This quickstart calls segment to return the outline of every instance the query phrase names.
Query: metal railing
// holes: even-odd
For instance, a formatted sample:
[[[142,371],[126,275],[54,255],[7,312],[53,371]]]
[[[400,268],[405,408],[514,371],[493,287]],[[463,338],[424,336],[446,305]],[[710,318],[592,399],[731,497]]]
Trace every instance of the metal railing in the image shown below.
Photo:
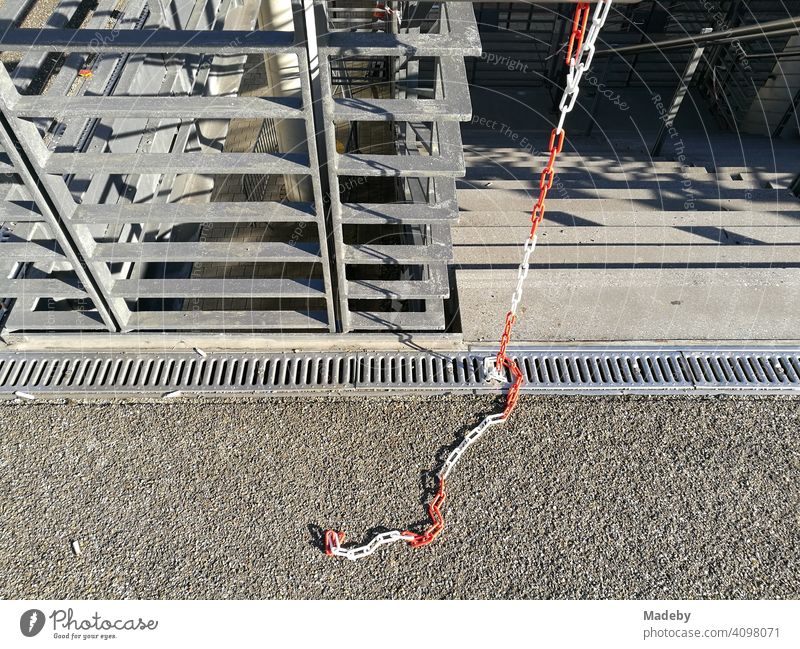
[[[0,284],[0,300],[6,304],[5,331],[244,331],[336,330],[335,309],[325,231],[324,204],[316,145],[309,59],[305,33],[254,31],[259,2],[255,0],[209,0],[143,17],[144,1],[130,0],[120,12],[117,2],[104,1],[81,28],[6,29],[0,42],[1,50],[22,52],[14,79],[0,65],[0,165],[6,176],[0,219],[8,232],[1,249],[5,266]],[[237,96],[247,54],[295,54],[302,89],[299,97]],[[229,126],[237,120],[300,120],[307,134],[303,150],[230,152],[224,148]],[[230,175],[310,177],[314,200],[305,202],[251,200],[235,195],[211,201],[214,182]],[[21,94],[19,75],[49,52],[56,52],[58,63],[40,84],[40,94]],[[303,2],[296,2],[296,15],[303,15]]]
[[[5,332],[57,332],[95,330],[117,332],[354,331],[443,331],[446,327],[444,301],[449,295],[447,264],[451,259],[450,224],[458,217],[454,179],[464,172],[458,121],[471,117],[463,57],[481,52],[470,2],[413,9],[402,26],[396,17],[408,3],[389,3],[382,19],[344,21],[332,2],[295,0],[295,33],[256,31],[258,0],[203,0],[170,8],[138,1],[101,0],[93,12],[78,16],[75,3],[62,2],[43,29],[13,27],[28,1],[4,4],[0,17],[11,22],[0,38],[3,52],[21,52],[16,70],[0,69],[0,170],[8,175],[0,211],[6,269],[0,287]],[[301,91],[298,97],[243,96],[240,92],[247,55],[296,55]],[[337,151],[335,123],[344,122],[357,134],[362,124],[385,125],[391,137],[400,133],[401,145],[383,153],[353,148],[354,138]],[[313,199],[301,203],[262,191],[269,182],[286,177],[310,178]],[[303,122],[306,142],[296,150],[281,151],[273,129],[279,119]],[[348,60],[366,61],[359,84],[373,85],[380,70],[380,93],[356,93]],[[369,187],[383,176],[392,181],[374,204],[341,186]],[[245,121],[253,124],[251,147],[226,143]],[[336,94],[334,86],[344,82],[349,91]]]

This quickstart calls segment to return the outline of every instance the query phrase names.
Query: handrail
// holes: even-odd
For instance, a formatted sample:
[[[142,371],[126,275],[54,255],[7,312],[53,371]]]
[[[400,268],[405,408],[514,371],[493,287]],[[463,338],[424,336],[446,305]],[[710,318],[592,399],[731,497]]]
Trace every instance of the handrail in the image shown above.
[[[598,50],[594,56],[618,55],[622,56],[655,50],[661,51],[671,49],[694,47],[708,43],[753,40],[775,36],[800,34],[800,16],[773,21],[694,36],[667,39],[643,44]]]

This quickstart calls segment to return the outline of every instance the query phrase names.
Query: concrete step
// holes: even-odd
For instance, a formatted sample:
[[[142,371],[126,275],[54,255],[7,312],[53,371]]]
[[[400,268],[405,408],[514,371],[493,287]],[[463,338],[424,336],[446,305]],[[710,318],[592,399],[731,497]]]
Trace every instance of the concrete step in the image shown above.
[[[742,167],[792,173],[797,173],[797,142],[790,140],[772,140],[764,137],[725,133],[715,133],[709,138],[684,138],[687,159],[696,164],[706,164],[712,167]]]
[[[531,264],[532,268],[565,267],[579,268],[692,266],[711,268],[721,265],[772,265],[778,267],[800,265],[800,227],[741,227],[728,229],[712,227],[679,228],[669,227],[612,227],[578,227],[550,228],[542,231]],[[520,262],[529,228],[505,227],[457,228],[453,230],[453,262],[457,267],[484,268],[512,267]]]
[[[710,172],[704,167],[682,167],[678,165],[663,165],[652,167],[644,163],[636,165],[628,164],[621,166],[610,161],[605,163],[580,164],[572,166],[557,164],[555,168],[556,174],[562,177],[562,182],[580,183],[583,177],[590,177],[596,180],[605,178],[609,181],[621,182],[639,180],[655,183],[673,179],[679,182],[689,181],[694,182],[706,181],[716,183],[738,183],[739,188],[747,186],[756,189],[768,188],[767,181],[750,175],[742,175],[735,180],[729,175]],[[468,160],[464,179],[474,182],[501,180],[526,180],[533,177],[538,178],[545,166],[546,160],[522,161],[499,158],[488,158],[476,164],[473,160]],[[788,187],[791,180],[787,180],[782,186]]]
[[[763,170],[753,170],[743,167],[720,167],[714,171],[719,176],[726,177],[739,182],[745,182],[754,187],[769,188],[780,188],[785,189],[789,188],[799,173],[791,172],[778,172]]]
[[[634,189],[630,190],[570,190],[554,185],[547,199],[547,210],[565,211],[581,215],[609,211],[644,211],[657,210],[678,211],[683,210],[688,212],[709,210],[748,211],[795,211],[800,209],[800,202],[793,196],[787,199],[776,199],[775,190],[751,190],[727,191],[722,195],[701,198],[691,193]],[[530,210],[536,199],[534,192],[523,189],[507,190],[491,188],[482,190],[466,189],[458,191],[458,203],[461,211],[495,211],[506,210],[517,211]]]
[[[749,226],[800,226],[800,205],[796,211],[727,211],[715,210],[690,212],[684,211],[587,211],[583,212],[548,210],[540,229],[582,226],[618,226],[639,227],[668,226],[672,227],[681,226],[701,227],[708,226],[724,227]],[[480,227],[528,227],[531,217],[530,210],[518,211],[506,211],[460,212],[457,228]]]
[[[633,178],[654,179],[665,176],[717,179],[717,175],[713,174],[703,167],[684,167],[671,163],[660,163],[654,166],[646,162],[618,162],[607,160],[597,162],[575,161],[556,165],[555,170],[558,175],[602,175],[617,179]],[[516,160],[489,156],[484,159],[467,158],[466,178],[473,180],[525,179],[534,175],[538,176],[546,166],[547,158]],[[733,180],[722,175],[722,179]]]
[[[514,332],[515,342],[598,341],[698,341],[702,340],[767,341],[797,339],[797,310],[786,307],[800,302],[800,268],[703,268],[572,269],[531,269]],[[498,340],[516,279],[516,270],[456,270],[456,276],[465,342],[489,342]]]
[[[515,153],[524,153],[528,155],[544,155],[548,154],[550,131],[515,140],[511,138],[479,139],[462,139],[462,145],[466,151],[484,152],[493,151],[506,154]],[[652,160],[658,162],[675,162],[672,158],[663,155],[652,156],[646,151],[622,149],[616,150],[607,144],[597,145],[590,145],[565,140],[562,150],[559,157],[564,159],[586,157],[595,157],[605,159],[613,159]]]
[[[549,133],[542,137],[518,142],[507,141],[462,142],[465,152],[475,155],[488,155],[494,152],[497,155],[516,155],[539,156],[548,155]],[[584,158],[602,160],[643,160],[652,161],[657,163],[674,162],[672,159],[660,156],[652,158],[647,151],[636,149],[613,149],[607,146],[601,147],[568,146],[566,142],[558,158],[564,160]]]
[[[598,166],[616,171],[623,171],[629,168],[649,168],[680,169],[685,167],[706,169],[706,165],[684,165],[673,160],[659,159],[653,159],[645,155],[629,156],[619,156],[612,154],[584,154],[563,152],[558,156],[556,166],[560,168],[569,167],[583,167]],[[548,160],[549,156],[546,151],[518,149],[500,149],[492,147],[479,148],[464,146],[464,158],[472,165],[485,165],[489,166],[502,162],[509,164],[528,165],[543,165]]]
[[[703,178],[683,178],[676,176],[653,177],[646,181],[627,178],[621,175],[616,179],[609,179],[600,173],[580,178],[576,176],[562,176],[557,173],[551,193],[560,181],[566,192],[572,189],[568,183],[571,179],[578,183],[586,184],[587,179],[596,181],[595,188],[602,192],[603,197],[627,196],[629,192],[638,196],[652,196],[656,191],[668,192],[677,190],[682,194],[691,193],[704,197],[720,196],[733,197],[746,194],[763,199],[767,197],[790,200],[800,204],[800,200],[788,190],[782,189],[749,187],[746,183],[730,180],[720,180],[707,173]],[[457,187],[461,190],[459,194],[476,190],[485,190],[496,193],[508,191],[538,192],[540,176],[538,172],[529,172],[525,178],[508,178],[492,180],[478,180],[467,178],[457,179]]]
[[[535,259],[531,263],[531,268],[581,268],[586,269],[627,268],[631,269],[696,267],[697,269],[723,266],[746,267],[792,267],[800,264],[800,260],[797,256],[797,244],[785,246],[720,246],[711,242],[702,244],[667,245],[656,240],[651,242],[634,244],[604,243],[586,245],[546,246],[540,241]],[[454,244],[454,265],[458,268],[503,269],[515,268],[522,259],[522,246],[483,243],[474,245]]]
[[[786,189],[759,187],[745,181],[736,181],[729,178],[718,178],[706,172],[697,175],[683,176],[679,174],[662,174],[646,177],[618,174],[565,172],[555,174],[553,188],[562,187],[567,192],[601,190],[615,190],[623,195],[630,190],[644,190],[659,193],[679,192],[684,193],[690,191],[695,194],[710,198],[734,192],[751,192],[756,191],[771,192],[772,196],[790,200],[799,200]],[[478,180],[468,178],[456,180],[458,189],[523,190],[530,192],[538,192],[540,175],[538,171],[530,171],[525,178],[515,179]]]
[[[672,174],[683,179],[708,178],[717,180],[715,176],[701,167],[682,168],[675,166],[652,167],[645,164],[627,164],[621,167],[613,163],[607,162],[603,163],[582,164],[571,167],[560,165],[555,168],[557,174],[580,173],[602,174],[610,176],[614,175],[622,179],[636,175],[642,177],[655,179],[659,174]],[[540,174],[545,167],[545,160],[530,163],[526,162],[522,164],[508,163],[498,160],[494,160],[487,164],[467,166],[463,177],[474,182],[500,180],[525,180]]]
[[[746,225],[721,227],[687,224],[678,226],[656,225],[635,227],[630,225],[580,226],[549,226],[539,230],[538,244],[543,247],[554,246],[605,247],[649,245],[674,246],[742,246],[747,247],[800,246],[800,226],[760,226]],[[455,227],[452,232],[454,246],[499,246],[522,247],[530,229],[527,225],[499,226],[473,227]]]
[[[493,125],[490,120],[485,128],[472,128],[466,124],[462,125],[461,134],[463,143],[468,146],[525,147],[530,145],[542,149],[547,148],[552,129],[545,129],[525,130],[515,129],[503,124],[498,119]],[[604,137],[595,138],[589,137],[582,137],[568,131],[564,141],[563,152],[580,151],[594,151],[605,154],[612,154],[616,150],[629,150],[638,152],[647,148],[639,138],[626,136],[621,132],[615,133],[611,142]]]

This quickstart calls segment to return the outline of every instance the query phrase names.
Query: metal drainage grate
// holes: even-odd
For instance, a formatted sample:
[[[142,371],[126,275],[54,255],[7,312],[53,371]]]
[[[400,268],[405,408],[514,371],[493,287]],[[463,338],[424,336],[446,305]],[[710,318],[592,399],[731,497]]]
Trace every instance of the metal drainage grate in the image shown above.
[[[0,353],[0,393],[6,397],[60,395],[151,396],[175,393],[243,393],[264,394],[295,391],[375,391],[393,390],[498,392],[502,387],[485,383],[484,359],[492,355],[491,349],[483,352],[443,353],[325,353],[201,354],[185,352],[164,354],[86,353]],[[800,350],[744,350],[740,349],[688,350],[613,350],[599,351],[574,349],[570,350],[517,350],[512,354],[526,374],[525,392],[624,393],[736,392],[783,393],[800,391]]]

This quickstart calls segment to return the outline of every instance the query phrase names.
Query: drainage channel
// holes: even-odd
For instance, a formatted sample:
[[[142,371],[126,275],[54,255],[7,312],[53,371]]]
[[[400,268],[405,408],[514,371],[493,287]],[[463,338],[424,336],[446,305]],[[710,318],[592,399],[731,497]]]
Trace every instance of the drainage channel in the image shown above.
[[[416,353],[212,353],[181,352],[164,354],[107,352],[81,353],[7,352],[0,354],[0,397],[97,396],[102,398],[137,396],[176,396],[180,394],[276,394],[294,392],[375,392],[400,391],[449,392],[453,391],[500,392],[504,386],[486,383],[484,360],[492,356],[492,350],[455,353],[420,352]],[[800,393],[800,349],[616,349],[606,350],[576,349],[517,349],[512,354],[527,378],[523,392],[664,394],[669,393]]]

